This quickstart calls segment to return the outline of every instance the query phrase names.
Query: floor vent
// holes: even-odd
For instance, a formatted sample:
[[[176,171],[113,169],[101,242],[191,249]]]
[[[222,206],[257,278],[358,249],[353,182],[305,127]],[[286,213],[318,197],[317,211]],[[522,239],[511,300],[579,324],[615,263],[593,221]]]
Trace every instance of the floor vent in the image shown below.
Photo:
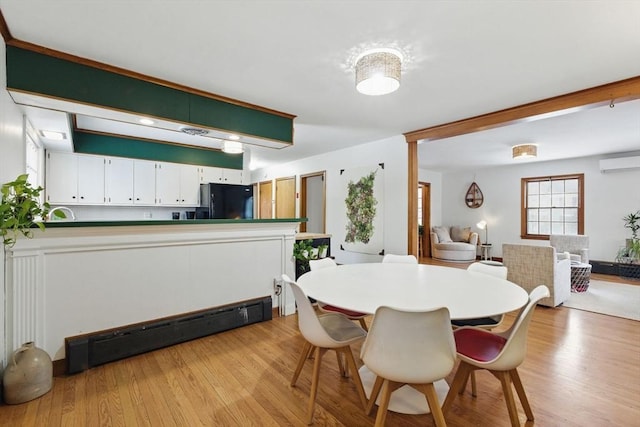
[[[205,310],[108,330],[67,338],[65,340],[67,374],[74,374],[99,365],[175,344],[243,326],[272,319],[272,301],[270,297],[266,297],[239,303]]]

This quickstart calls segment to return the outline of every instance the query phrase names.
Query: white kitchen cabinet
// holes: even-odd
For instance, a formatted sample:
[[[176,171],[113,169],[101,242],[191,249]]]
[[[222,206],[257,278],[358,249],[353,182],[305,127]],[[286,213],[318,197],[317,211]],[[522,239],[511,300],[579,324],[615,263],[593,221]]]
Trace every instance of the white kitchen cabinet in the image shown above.
[[[199,180],[198,167],[190,165],[180,165],[180,204],[188,206],[199,206]]]
[[[195,166],[170,163],[159,163],[156,163],[156,204],[168,206],[195,206],[199,205],[199,183],[198,168]]]
[[[134,160],[134,165],[133,188],[134,199],[133,201],[135,205],[155,205],[156,189],[156,163],[152,161],[138,160]]]
[[[107,158],[105,168],[105,179],[106,203],[113,205],[133,205],[134,181],[134,162],[132,159],[120,158]]]
[[[234,169],[210,167],[199,167],[199,179],[200,183],[216,183],[239,184],[243,184],[243,171],[238,169]]]
[[[71,153],[49,152],[47,156],[45,191],[47,203],[58,205],[67,204],[86,205],[105,204],[105,158],[100,156],[82,155]]]
[[[199,177],[199,182],[204,184],[209,183],[217,183],[222,182],[222,168],[200,166],[202,167],[198,167]]]

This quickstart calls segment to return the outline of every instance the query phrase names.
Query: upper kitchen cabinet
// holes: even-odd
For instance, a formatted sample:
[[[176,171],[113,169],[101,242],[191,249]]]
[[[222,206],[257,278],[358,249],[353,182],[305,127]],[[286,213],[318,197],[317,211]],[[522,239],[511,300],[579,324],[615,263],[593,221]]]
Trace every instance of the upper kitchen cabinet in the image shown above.
[[[86,156],[70,153],[48,152],[46,162],[46,181],[45,185],[46,201],[51,204],[57,205],[68,204],[84,205],[105,204],[105,158],[98,156]]]
[[[158,162],[156,165],[156,204],[167,206],[199,206],[199,185],[198,168],[191,165],[183,165],[171,163],[164,163]]]
[[[234,169],[210,167],[198,167],[199,175],[199,183],[215,183],[238,184],[243,184],[243,171],[240,169]]]
[[[134,162],[132,159],[116,158],[107,158],[105,166],[105,196],[107,204],[118,205],[132,205],[134,194]]]
[[[135,205],[155,205],[155,196],[156,180],[155,173],[156,165],[154,161],[134,160],[133,194],[134,194],[133,201]]]

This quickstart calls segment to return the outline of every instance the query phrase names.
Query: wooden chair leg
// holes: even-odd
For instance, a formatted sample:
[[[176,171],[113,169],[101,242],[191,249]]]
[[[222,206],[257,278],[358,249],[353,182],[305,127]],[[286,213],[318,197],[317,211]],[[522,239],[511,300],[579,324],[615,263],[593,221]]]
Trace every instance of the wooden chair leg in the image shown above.
[[[376,376],[376,379],[370,394],[368,404],[366,409],[366,413],[368,416],[371,412],[379,395],[384,380],[381,376]]]
[[[475,371],[471,371],[470,374],[471,379],[472,395],[473,397],[477,397],[477,387]]]
[[[472,370],[470,365],[462,361],[459,364],[459,365],[444,402],[442,406],[442,411],[445,415],[452,404],[455,397],[463,387],[465,380],[468,376],[470,371]]]
[[[382,394],[379,405],[375,423],[375,427],[380,427],[384,426],[386,419],[387,411],[390,399],[391,391],[389,380],[383,379]]]
[[[522,383],[516,368],[509,372],[510,373],[512,381],[524,410],[528,421],[534,421],[534,416],[531,407],[529,403]]]
[[[294,387],[303,367],[306,360],[309,356],[313,350],[313,346],[309,342],[305,341],[304,345],[302,350],[290,385]]]
[[[347,346],[340,349],[340,352],[343,352],[347,361],[348,365],[353,373],[353,377],[359,397],[361,401],[363,407],[366,411],[367,406],[367,402],[366,395],[356,363],[352,352],[350,347]]]
[[[513,394],[511,387],[511,377],[508,371],[494,371],[495,375],[499,378],[502,385],[503,392],[506,402],[512,427],[520,427],[520,422],[518,417],[518,413]]]
[[[365,318],[360,318],[359,321],[360,324],[363,329],[368,332],[369,331],[368,328],[367,324],[365,320]]]
[[[347,371],[345,369],[345,365],[344,365],[341,353],[337,350],[336,349],[336,353],[337,361],[338,365],[340,374],[342,377],[347,377],[348,375]]]
[[[308,406],[308,413],[307,424],[310,425],[313,423],[313,418],[315,403],[319,381],[319,375],[321,360],[322,357],[327,350],[316,346],[314,358],[315,356],[314,364],[310,394]]]
[[[431,414],[437,427],[446,427],[446,423],[435,388],[433,383],[431,383],[422,385],[422,391],[425,395],[430,409]]]

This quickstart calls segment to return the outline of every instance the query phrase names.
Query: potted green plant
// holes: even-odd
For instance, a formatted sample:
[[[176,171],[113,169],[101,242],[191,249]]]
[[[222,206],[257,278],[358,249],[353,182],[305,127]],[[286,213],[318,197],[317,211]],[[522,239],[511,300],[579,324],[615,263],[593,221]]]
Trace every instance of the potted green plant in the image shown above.
[[[640,209],[623,217],[624,224],[625,228],[631,229],[632,237],[626,240],[626,245],[619,250],[616,259],[619,264],[619,275],[625,277],[635,279],[640,279],[640,240],[638,237],[638,230],[640,230]]]
[[[327,256],[329,245],[327,244],[322,244],[318,246],[319,253],[318,257],[320,258],[324,258]]]
[[[42,230],[45,230],[44,220],[49,211],[50,207],[48,203],[41,203],[39,197],[43,187],[34,188],[27,180],[28,174],[21,174],[14,181],[8,182],[3,184],[0,190],[1,197],[0,202],[0,231],[3,241],[4,246],[8,248],[12,247],[20,234],[28,238],[33,237],[33,227],[36,226]]]
[[[296,261],[296,278],[310,270],[309,261],[311,257],[313,247],[312,244],[313,242],[310,238],[305,240],[299,240],[294,243],[293,256]]]

